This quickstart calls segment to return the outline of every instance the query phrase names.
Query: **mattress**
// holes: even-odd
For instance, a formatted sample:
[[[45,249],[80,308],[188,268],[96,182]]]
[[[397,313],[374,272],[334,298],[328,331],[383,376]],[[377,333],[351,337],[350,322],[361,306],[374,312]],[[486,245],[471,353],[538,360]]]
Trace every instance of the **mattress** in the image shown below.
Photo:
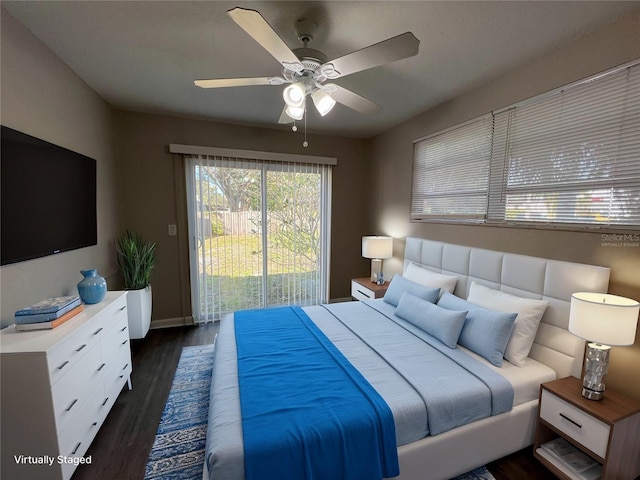
[[[390,371],[387,363],[375,353],[363,348],[359,338],[348,325],[336,320],[336,316],[353,311],[359,318],[354,325],[361,325],[380,314],[392,317],[395,308],[380,299],[370,302],[352,302],[327,306],[305,307],[305,311],[325,334],[374,387],[387,403],[393,413],[396,430],[397,446],[405,445],[425,437],[429,433],[423,397],[414,386],[394,377],[403,376]],[[205,477],[217,480],[239,480],[244,478],[242,430],[238,397],[237,364],[232,319],[224,319],[221,323],[215,354],[210,408],[211,412],[207,435],[207,445],[205,461]],[[505,361],[502,368],[495,367],[471,352],[464,351],[459,346],[456,353],[474,359],[484,369],[497,373],[513,387],[513,406],[537,398],[540,383],[555,378],[555,372],[541,363],[528,359],[524,367],[517,367]],[[394,350],[400,358],[407,355],[406,344],[393,342],[381,333],[379,340],[389,344],[385,347]],[[396,317],[395,321],[416,336],[426,335],[422,331]],[[428,388],[428,382],[441,383],[447,379],[430,380],[425,376],[424,381]],[[424,371],[419,362],[412,362]],[[469,403],[466,408],[474,409]]]
[[[524,367],[519,367],[504,360],[502,367],[496,367],[475,353],[461,346],[457,346],[463,351],[473,358],[499,373],[507,379],[513,388],[514,394],[513,406],[521,405],[533,400],[538,400],[540,391],[540,384],[557,378],[556,372],[549,367],[531,358],[526,358]]]

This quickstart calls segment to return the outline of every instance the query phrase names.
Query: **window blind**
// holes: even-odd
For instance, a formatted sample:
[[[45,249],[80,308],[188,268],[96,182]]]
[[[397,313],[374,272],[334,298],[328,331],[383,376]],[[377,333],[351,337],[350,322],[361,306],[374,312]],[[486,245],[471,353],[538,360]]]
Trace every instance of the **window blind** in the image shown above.
[[[432,219],[485,219],[487,202],[489,161],[491,157],[493,120],[491,116],[486,116],[429,137],[414,141],[414,157],[411,220]]]
[[[640,60],[533,98],[482,117],[415,141],[411,212],[411,220],[479,221],[496,224],[590,229],[599,227],[636,228],[640,225]]]
[[[634,66],[588,81],[495,114],[496,132],[502,132],[504,156],[493,159],[502,173],[502,182],[493,183],[495,191],[490,192],[489,219],[498,222],[530,222],[623,226],[640,225],[640,66]]]

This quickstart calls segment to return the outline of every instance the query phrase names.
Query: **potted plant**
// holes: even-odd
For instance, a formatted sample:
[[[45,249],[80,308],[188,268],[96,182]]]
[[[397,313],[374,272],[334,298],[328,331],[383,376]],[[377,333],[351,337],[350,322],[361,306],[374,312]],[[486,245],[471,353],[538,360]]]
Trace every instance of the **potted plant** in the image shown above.
[[[152,306],[152,293],[149,281],[156,261],[156,243],[144,242],[140,235],[127,231],[116,241],[117,263],[124,279],[125,288],[128,292],[127,297],[127,304],[130,338],[144,338],[150,327]]]

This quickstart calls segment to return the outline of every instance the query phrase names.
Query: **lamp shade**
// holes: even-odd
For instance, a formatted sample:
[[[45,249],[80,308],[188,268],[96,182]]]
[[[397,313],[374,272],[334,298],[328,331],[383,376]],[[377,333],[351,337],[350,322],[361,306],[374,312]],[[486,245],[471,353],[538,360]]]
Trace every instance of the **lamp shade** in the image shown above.
[[[580,292],[572,294],[571,301],[569,324],[569,331],[586,340],[607,345],[630,345],[634,343],[640,305],[637,301],[623,297],[608,294],[585,292]]]
[[[393,241],[392,237],[380,236],[364,236],[362,239],[362,256],[366,258],[375,259],[384,259],[392,257],[393,249]]]
[[[301,107],[286,106],[285,113],[291,118],[295,120],[301,120],[304,116],[305,110],[304,101]]]
[[[316,89],[311,96],[314,103],[317,109],[321,116],[324,116],[331,111],[331,110],[335,105],[336,101],[329,95],[320,89]]]
[[[303,105],[306,95],[306,86],[300,82],[296,82],[286,87],[283,92],[283,97],[285,102],[288,106],[295,107],[300,107]]]

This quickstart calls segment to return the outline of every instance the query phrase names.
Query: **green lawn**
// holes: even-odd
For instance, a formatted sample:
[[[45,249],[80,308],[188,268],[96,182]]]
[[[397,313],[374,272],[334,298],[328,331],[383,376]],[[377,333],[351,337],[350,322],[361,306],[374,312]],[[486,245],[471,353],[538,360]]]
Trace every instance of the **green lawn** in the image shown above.
[[[205,261],[206,275],[230,277],[235,278],[261,275],[263,271],[262,246],[260,235],[225,235],[209,238],[204,240]],[[318,270],[315,262],[300,256],[293,258],[294,254],[285,248],[274,245],[273,241],[269,240],[268,271],[270,275],[274,275],[294,273],[312,272]]]
[[[318,267],[310,260],[299,256],[293,259],[293,254],[285,248],[275,246],[269,248],[269,258],[266,295],[266,303],[263,298],[263,281],[262,244],[259,235],[229,235],[214,237],[204,240],[205,260],[205,270],[200,269],[200,274],[206,276],[201,283],[201,311],[212,311],[218,316],[241,309],[290,304],[307,305],[315,303],[316,284],[319,280]]]

